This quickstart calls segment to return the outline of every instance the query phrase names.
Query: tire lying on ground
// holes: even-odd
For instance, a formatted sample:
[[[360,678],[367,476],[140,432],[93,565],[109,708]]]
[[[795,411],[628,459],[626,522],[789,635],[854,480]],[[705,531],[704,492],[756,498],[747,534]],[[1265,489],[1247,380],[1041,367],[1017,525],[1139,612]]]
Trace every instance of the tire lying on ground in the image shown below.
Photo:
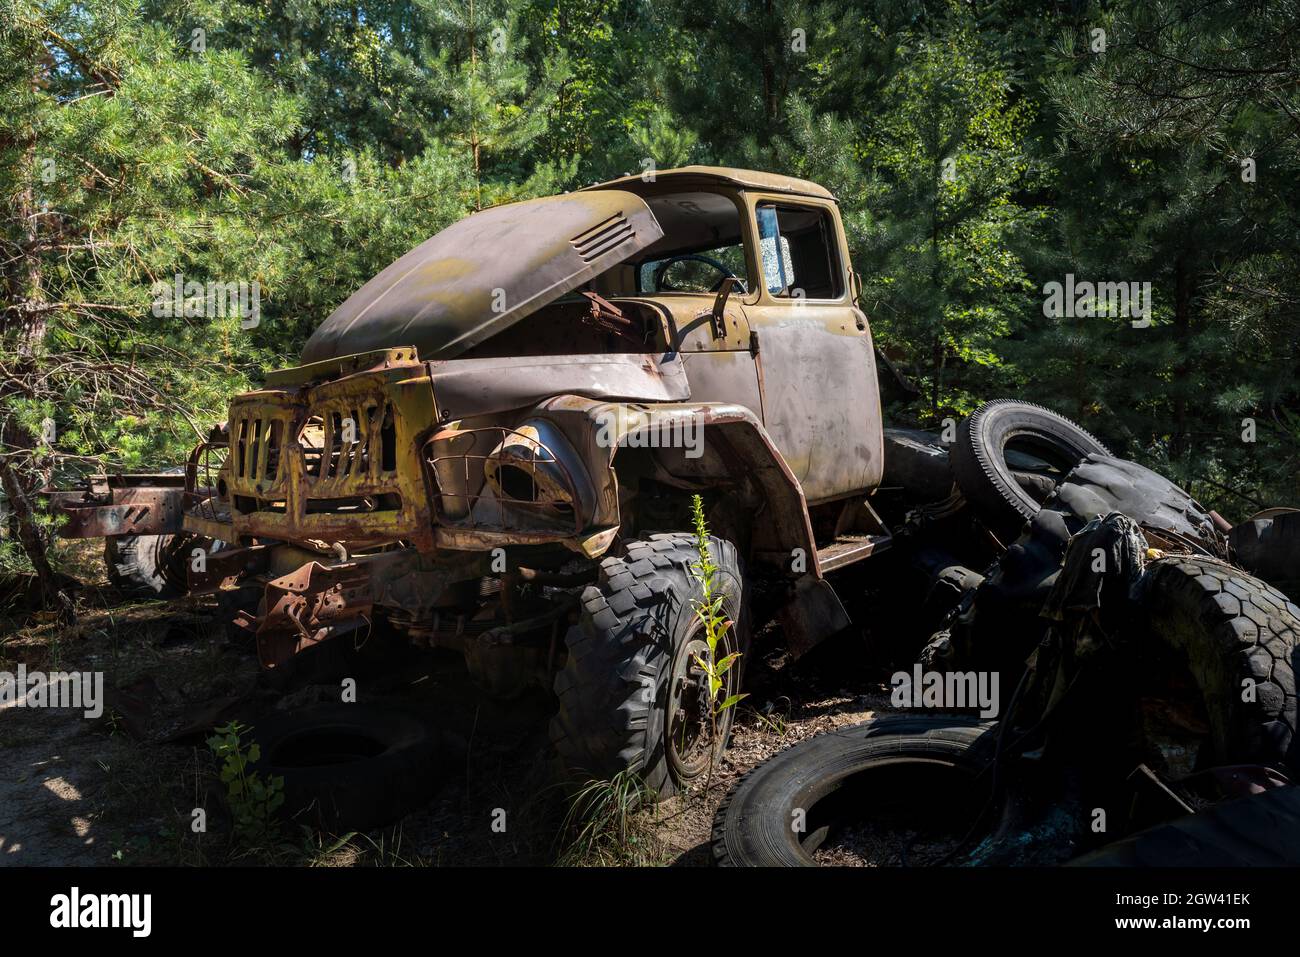
[[[652,535],[648,540],[628,544],[625,558],[609,557],[602,562],[597,583],[583,591],[579,622],[566,635],[568,657],[554,684],[560,707],[551,724],[551,736],[566,775],[581,780],[606,780],[626,770],[635,770],[648,789],[662,798],[676,793],[682,785],[708,772],[710,747],[715,760],[725,747],[735,708],[726,708],[709,727],[707,690],[693,656],[708,654],[693,603],[702,599],[702,590],[690,566],[699,560],[693,535],[677,533]],[[728,541],[710,537],[714,594],[722,597],[722,614],[734,624],[716,653],[719,660],[735,651],[743,655],[726,674],[719,702],[737,691],[748,645],[749,626],[744,575],[735,547]]]
[[[996,734],[993,724],[960,717],[893,715],[816,736],[791,747],[750,771],[728,795],[715,816],[711,842],[714,859],[719,866],[817,866],[814,853],[858,821],[869,827],[899,810],[916,818],[915,829],[954,835],[946,846],[931,847],[929,860],[914,863],[941,863],[986,809],[991,774],[980,775],[994,755]],[[939,818],[951,814],[946,830]],[[988,819],[999,819],[995,809]]]
[[[1145,617],[1137,641],[1144,642],[1162,666],[1150,678],[1156,683],[1169,674],[1168,660],[1184,664],[1196,688],[1185,690],[1199,700],[1209,732],[1192,759],[1196,768],[1235,763],[1254,763],[1300,770],[1300,749],[1296,745],[1297,707],[1295,672],[1300,660],[1300,608],[1271,586],[1223,562],[1201,557],[1168,557],[1149,564],[1140,583],[1139,601]]]
[[[121,591],[149,596],[176,597],[187,592],[187,570],[193,548],[202,548],[209,553],[220,549],[222,543],[198,536],[183,534],[173,534],[112,536],[105,539],[105,565],[110,583]]]
[[[951,452],[951,468],[958,487],[994,533],[1005,542],[1016,537],[1027,520],[1036,515],[1052,487],[1090,454],[1110,455],[1105,446],[1079,426],[1057,413],[1036,405],[1009,400],[994,400],[981,406],[961,424]]]
[[[419,719],[403,714],[356,704],[340,704],[269,716],[254,724],[250,738],[260,746],[259,760],[249,765],[249,770],[260,774],[264,783],[277,776],[283,777],[285,800],[281,815],[297,823],[309,823],[329,831],[364,830],[388,824],[429,803],[439,783],[439,735]]]

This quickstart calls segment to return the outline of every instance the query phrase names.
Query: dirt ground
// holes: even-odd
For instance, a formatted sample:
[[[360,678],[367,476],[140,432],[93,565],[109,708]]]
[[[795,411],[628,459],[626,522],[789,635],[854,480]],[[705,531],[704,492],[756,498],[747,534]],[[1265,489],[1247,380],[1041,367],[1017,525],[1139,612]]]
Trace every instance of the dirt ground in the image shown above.
[[[716,807],[739,776],[776,752],[817,733],[865,720],[888,707],[887,670],[869,661],[860,630],[831,640],[794,665],[787,660],[775,625],[758,633],[748,664],[748,699],[739,706],[732,742],[710,786],[649,808],[600,795],[571,815],[575,799],[555,784],[546,726],[554,704],[539,690],[509,702],[494,701],[476,690],[457,655],[411,649],[394,636],[373,635],[359,651],[348,650],[348,671],[356,677],[358,700],[430,717],[443,734],[445,778],[433,802],[389,828],[365,834],[329,835],[289,821],[278,838],[254,847],[234,840],[207,737],[211,728],[234,717],[248,725],[277,710],[340,700],[339,684],[302,679],[277,689],[260,673],[251,649],[228,641],[211,600],[125,601],[101,581],[82,588],[75,625],[61,624],[53,614],[10,612],[0,619],[0,670],[104,671],[107,703],[103,717],[92,720],[70,710],[8,707],[0,711],[0,863],[11,865],[130,864],[230,865],[276,863],[308,866],[574,864],[704,865],[710,863],[709,834]],[[191,829],[195,807],[209,815],[205,834]],[[860,863],[852,854],[831,850],[826,863]],[[505,833],[491,826],[500,808],[507,812]]]

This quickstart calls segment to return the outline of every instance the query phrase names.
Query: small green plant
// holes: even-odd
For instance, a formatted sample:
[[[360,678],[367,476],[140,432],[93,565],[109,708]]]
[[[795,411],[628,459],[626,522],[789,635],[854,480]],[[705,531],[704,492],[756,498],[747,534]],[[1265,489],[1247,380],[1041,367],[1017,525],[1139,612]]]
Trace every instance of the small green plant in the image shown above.
[[[696,654],[694,661],[704,673],[707,682],[710,728],[709,770],[706,788],[711,785],[717,748],[716,739],[718,717],[748,696],[743,693],[730,695],[719,702],[720,694],[726,682],[725,675],[741,657],[741,652],[735,651],[718,658],[718,647],[734,626],[734,622],[727,618],[723,610],[724,595],[715,592],[714,576],[718,570],[712,559],[709,544],[709,532],[705,518],[701,495],[695,494],[692,498],[692,517],[698,561],[692,564],[692,573],[700,585],[702,598],[691,600],[695,615],[704,627],[708,658]]]
[[[257,743],[245,744],[242,738],[251,728],[236,721],[216,728],[216,734],[207,739],[208,747],[221,762],[219,778],[226,787],[227,799],[232,815],[236,840],[248,846],[260,846],[279,832],[276,813],[284,802],[284,779],[277,775],[264,780],[258,772],[249,772],[247,767],[261,759],[260,747]]]

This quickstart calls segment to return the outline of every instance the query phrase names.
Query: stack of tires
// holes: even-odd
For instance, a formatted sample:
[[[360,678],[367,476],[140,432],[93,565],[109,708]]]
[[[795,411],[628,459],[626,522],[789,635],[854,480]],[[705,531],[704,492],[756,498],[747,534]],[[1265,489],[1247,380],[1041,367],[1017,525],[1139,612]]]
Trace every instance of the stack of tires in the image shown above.
[[[1300,513],[1264,514],[1226,537],[1213,516],[1176,485],[1142,466],[1112,457],[1099,441],[1066,418],[1028,403],[996,401],[982,407],[964,422],[947,458],[952,480],[979,522],[1007,546],[942,640],[945,655],[937,663],[951,669],[1020,669],[1049,626],[1039,615],[1059,573],[1071,538],[1093,520],[1116,512],[1131,517],[1171,554],[1152,553],[1121,616],[1127,620],[1125,640],[1137,653],[1127,661],[1154,660],[1189,677],[1189,692],[1209,724],[1191,745],[1197,770],[1231,764],[1258,764],[1300,774],[1295,673],[1300,661],[1300,608],[1281,590],[1229,562],[1233,547],[1247,565],[1286,587],[1300,557]],[[728,866],[807,865],[832,826],[826,814],[808,831],[791,830],[792,815],[816,816],[814,807],[836,805],[835,794],[885,767],[934,765],[952,769],[956,780],[989,769],[998,728],[960,716],[915,717],[894,715],[805,741],[749,772],[718,811],[713,834],[715,861]],[[896,468],[933,469],[935,449],[915,435],[894,436],[886,450],[908,446],[896,456]],[[1160,689],[1166,675],[1152,672],[1134,683]],[[1121,711],[1133,704],[1112,699],[1107,706]],[[943,481],[932,475],[930,484],[938,491]]]

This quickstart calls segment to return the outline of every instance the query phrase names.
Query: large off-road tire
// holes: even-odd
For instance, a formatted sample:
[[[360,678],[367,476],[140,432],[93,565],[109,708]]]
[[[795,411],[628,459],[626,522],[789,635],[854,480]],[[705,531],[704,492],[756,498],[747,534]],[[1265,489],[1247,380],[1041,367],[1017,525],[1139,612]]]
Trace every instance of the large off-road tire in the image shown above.
[[[255,723],[250,736],[260,747],[260,759],[249,767],[267,783],[274,777],[284,777],[282,816],[297,823],[308,823],[332,831],[363,830],[386,825],[429,803],[440,781],[440,736],[419,719],[403,714],[356,704],[339,704],[270,716]]]
[[[846,821],[869,821],[887,805],[899,804],[929,816],[919,805],[928,799],[953,811],[959,819],[949,822],[959,837],[966,834],[977,817],[988,808],[989,775],[980,776],[994,756],[996,733],[990,723],[960,717],[893,715],[816,736],[799,743],[751,770],[735,787],[716,812],[712,833],[712,853],[719,866],[817,866],[813,854]],[[997,808],[987,818],[997,821]]]
[[[1224,764],[1253,763],[1300,770],[1300,755],[1296,744],[1297,710],[1295,671],[1300,661],[1300,608],[1279,591],[1225,563],[1201,557],[1171,557],[1152,562],[1144,574],[1139,595],[1145,619],[1137,639],[1139,656],[1158,663],[1161,674],[1151,673],[1152,682],[1161,682],[1170,672],[1170,660],[1184,666],[1196,686],[1188,691],[1209,729],[1190,758],[1196,769]],[[1177,697],[1155,689],[1153,696],[1164,711],[1177,706]]]
[[[174,597],[185,594],[187,589],[187,569],[193,548],[200,547],[210,552],[220,549],[222,544],[202,537],[183,533],[152,535],[122,535],[105,538],[105,565],[110,583],[124,592],[162,597]]]
[[[703,627],[693,604],[703,599],[702,586],[691,566],[699,561],[693,535],[672,532],[627,545],[625,557],[604,559],[597,583],[583,592],[580,620],[567,634],[567,661],[553,684],[560,706],[551,726],[551,736],[565,773],[580,780],[604,780],[626,770],[636,770],[648,789],[663,799],[707,773],[710,760],[716,761],[726,746],[734,708],[725,709],[710,723],[706,687],[692,656],[707,656]],[[733,623],[716,655],[719,660],[733,651],[741,653],[717,699],[718,704],[738,689],[749,638],[747,596],[742,565],[732,542],[710,537],[714,595],[722,597],[722,614]]]
[[[951,465],[956,484],[990,529],[1005,543],[1015,538],[1027,520],[1036,515],[1052,486],[1060,481],[1090,454],[1110,455],[1104,445],[1078,425],[1052,411],[1036,405],[1009,400],[994,400],[981,406],[963,422],[951,451]]]
[[[1293,600],[1300,601],[1300,510],[1276,509],[1254,517],[1234,527],[1229,536],[1237,561],[1252,574],[1277,588]]]

